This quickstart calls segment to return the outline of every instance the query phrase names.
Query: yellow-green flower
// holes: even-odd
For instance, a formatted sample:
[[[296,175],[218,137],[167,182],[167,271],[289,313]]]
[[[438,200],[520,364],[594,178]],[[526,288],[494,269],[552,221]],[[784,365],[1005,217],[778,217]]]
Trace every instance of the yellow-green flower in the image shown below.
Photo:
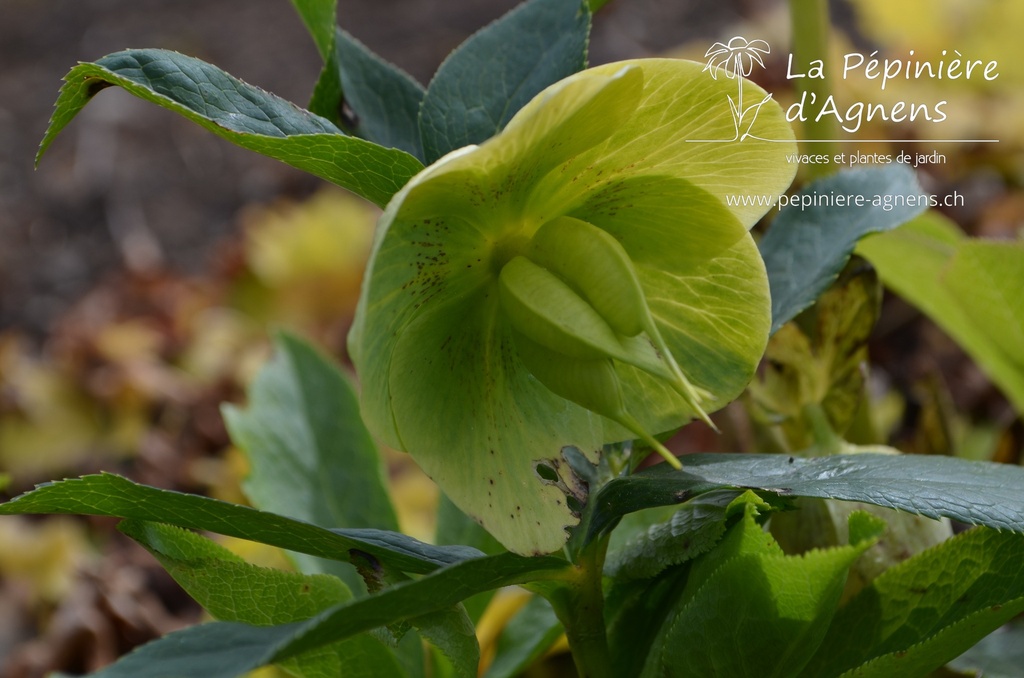
[[[787,187],[794,172],[784,159],[792,150],[792,133],[774,101],[758,117],[758,139],[723,143],[694,143],[687,140],[727,138],[735,125],[722,101],[725,90],[696,63],[673,60],[639,60],[592,68],[552,85],[523,108],[501,133],[483,144],[456,150],[415,176],[390,202],[381,220],[348,346],[361,379],[363,416],[371,430],[387,444],[411,453],[448,496],[514,552],[543,554],[560,548],[578,517],[569,506],[586,500],[587,488],[568,468],[561,451],[572,445],[594,460],[602,445],[672,430],[735,399],[750,379],[767,341],[770,309],[765,271],[748,229],[768,208],[744,197],[776,195]],[[752,96],[765,97],[754,84],[744,83]]]

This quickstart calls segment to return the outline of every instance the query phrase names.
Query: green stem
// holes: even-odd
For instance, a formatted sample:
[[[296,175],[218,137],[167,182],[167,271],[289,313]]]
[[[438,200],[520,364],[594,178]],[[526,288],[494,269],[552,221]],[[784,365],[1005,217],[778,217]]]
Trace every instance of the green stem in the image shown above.
[[[793,72],[808,75],[813,60],[824,61],[823,78],[804,77],[795,79],[798,94],[805,102],[805,113],[808,118],[803,125],[804,138],[812,142],[807,149],[808,153],[834,155],[837,150],[836,145],[825,140],[837,139],[839,131],[835,116],[825,116],[816,121],[816,114],[832,93],[829,40],[831,27],[827,0],[789,0],[792,36]],[[837,170],[834,163],[806,165],[806,169],[814,179],[831,173]]]
[[[820,404],[808,404],[803,406],[802,411],[805,419],[808,423],[815,443],[815,447],[824,455],[832,455],[841,453],[843,446],[842,438],[836,434],[824,410]]]
[[[607,536],[590,543],[580,554],[575,566],[574,574],[566,584],[547,590],[545,594],[564,628],[580,678],[612,678],[610,657],[604,620],[604,600],[602,584],[603,569],[608,540]]]

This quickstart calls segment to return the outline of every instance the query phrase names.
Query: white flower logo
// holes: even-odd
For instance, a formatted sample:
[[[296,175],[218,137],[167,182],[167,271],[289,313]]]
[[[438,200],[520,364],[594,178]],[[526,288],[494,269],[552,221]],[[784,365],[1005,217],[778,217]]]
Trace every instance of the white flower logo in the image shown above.
[[[740,36],[735,36],[726,43],[716,42],[707,50],[705,56],[708,60],[704,70],[709,72],[715,80],[721,72],[728,78],[737,80],[737,99],[728,98],[735,129],[735,137],[730,141],[741,140],[747,138],[761,108],[773,96],[769,94],[758,103],[745,108],[743,104],[743,77],[751,75],[755,63],[764,69],[764,62],[762,56],[770,53],[770,47],[766,41],[758,39],[748,40]],[[740,130],[744,119],[748,114],[752,114],[741,136]]]
[[[717,78],[718,70],[723,70],[728,78],[735,78],[739,76],[748,76],[752,73],[754,62],[764,69],[764,64],[761,54],[770,54],[770,47],[766,41],[758,39],[749,41],[739,35],[729,40],[728,44],[717,42],[712,45],[705,54],[705,58],[709,59],[704,70],[711,72],[712,77]]]

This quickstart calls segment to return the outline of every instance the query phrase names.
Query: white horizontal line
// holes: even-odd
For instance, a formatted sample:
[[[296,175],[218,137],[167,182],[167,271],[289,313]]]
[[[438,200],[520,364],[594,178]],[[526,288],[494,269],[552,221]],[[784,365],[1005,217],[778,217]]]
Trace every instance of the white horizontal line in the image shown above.
[[[823,140],[799,139],[798,142],[805,143],[998,143],[999,139],[831,139]],[[765,140],[763,141],[782,142],[782,140]]]

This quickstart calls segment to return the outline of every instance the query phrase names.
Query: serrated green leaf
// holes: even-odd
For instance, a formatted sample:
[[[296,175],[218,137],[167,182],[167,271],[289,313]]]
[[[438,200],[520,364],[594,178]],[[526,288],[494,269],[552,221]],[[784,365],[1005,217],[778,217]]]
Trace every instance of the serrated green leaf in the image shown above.
[[[252,468],[243,485],[246,493],[255,508],[325,527],[368,528],[398,531],[398,522],[387,492],[383,466],[374,442],[360,420],[357,399],[350,381],[336,365],[300,339],[282,333],[275,343],[276,353],[250,386],[248,395],[249,405],[245,410],[229,405],[222,409],[233,442],[245,452]],[[305,573],[326,572],[341,577],[353,591],[362,592],[363,584],[351,567],[297,553],[296,562]]]
[[[949,663],[950,667],[965,672],[981,670],[986,678],[1021,678],[1024,674],[1024,622],[1017,620],[1006,625],[991,633],[962,655]]]
[[[141,521],[125,520],[118,526],[119,530],[138,542],[156,557],[178,584],[213,616],[219,620],[241,622],[261,626],[272,626],[305,620],[333,606],[351,599],[352,594],[341,580],[329,575],[307,575],[254,566],[206,538],[176,527]],[[360,634],[285,661],[283,666],[292,673],[303,678],[338,675],[366,677],[391,676],[398,678],[404,675],[391,650],[369,634]]]
[[[849,518],[852,513],[858,511],[872,515],[885,522],[885,530],[877,542],[851,568],[844,593],[844,600],[855,594],[886,569],[946,540],[953,534],[949,520],[936,520],[863,503],[812,499],[797,501],[797,511],[785,512],[773,516],[770,528],[773,535],[788,553],[799,553],[818,548],[824,548],[847,543]]]
[[[208,539],[178,527],[145,521],[125,520],[119,524],[118,529],[139,543],[158,559],[176,581],[214,617],[226,621],[236,621],[262,626],[288,623],[307,619],[327,608],[353,598],[352,594],[341,580],[329,575],[309,575],[255,566]]]
[[[566,561],[551,557],[525,558],[511,553],[454,564],[418,579],[395,585],[371,597],[352,600],[329,609],[310,620],[281,626],[259,627],[230,622],[215,622],[169,634],[136,650],[108,668],[94,674],[98,678],[166,678],[169,674],[181,678],[228,678],[305,653],[369,630],[450,608],[462,600],[481,591],[532,581],[562,578],[569,565]]]
[[[772,302],[772,333],[816,300],[836,279],[860,239],[868,234],[892,229],[920,214],[928,205],[919,199],[924,192],[909,167],[895,163],[882,167],[847,170],[813,183],[804,189],[794,199],[822,200],[827,197],[828,203],[801,208],[794,204],[782,209],[759,245],[768,272]],[[848,203],[841,205],[833,204],[832,196],[848,196]],[[885,199],[905,199],[887,208]]]
[[[428,87],[421,107],[419,123],[426,160],[430,163],[451,151],[472,144],[478,144],[499,132],[519,109],[546,87],[584,68],[590,27],[590,11],[581,0],[529,0],[467,39],[441,65]]]
[[[609,576],[623,580],[637,579],[654,577],[666,568],[683,563],[711,549],[725,532],[729,506],[740,493],[733,490],[720,490],[703,494],[687,502],[666,521],[653,524],[641,531],[630,530],[630,525],[620,523],[613,533],[605,563],[605,573]],[[619,535],[624,532],[633,532],[632,538],[622,539]],[[623,519],[624,523],[643,512],[629,514]]]
[[[724,675],[737,678],[770,676],[783,677],[799,675],[823,637],[837,605],[850,564],[877,538],[881,524],[859,524],[852,532],[865,537],[863,541],[847,546],[787,557],[755,519],[756,505],[747,500],[741,520],[729,530],[719,547],[694,561],[683,593],[662,626],[644,668],[644,676]]]
[[[1024,412],[1024,367],[1021,363],[1019,345],[1015,343],[1024,325],[1024,310],[1018,297],[1021,293],[1021,267],[1024,263],[1024,247],[1019,243],[991,243],[967,239],[955,224],[936,213],[927,213],[892,232],[865,239],[857,248],[876,267],[884,284],[930,317],[969,353],[985,373],[1007,396],[1019,412]]]
[[[113,474],[101,474],[44,484],[0,506],[0,515],[43,513],[103,515],[165,523],[196,530],[202,530],[276,546],[283,549],[346,562],[351,560],[350,550],[362,551],[399,570],[414,573],[426,573],[447,565],[481,557],[483,553],[468,547],[439,547],[428,545],[401,534],[373,529],[327,529],[279,515],[196,495],[164,490],[138,484]]]
[[[1002,464],[969,461],[946,457],[861,453],[802,459],[783,455],[737,454],[704,454],[687,456],[683,471],[674,471],[656,467],[627,477],[612,479],[593,500],[597,502],[589,528],[591,538],[601,533],[622,515],[647,508],[681,503],[710,490],[726,488],[743,488],[790,497],[812,497],[864,502],[934,518],[945,517],[971,524],[1024,533],[1024,468]]]
[[[844,675],[858,676],[922,675],[952,660],[990,632],[1024,610],[1024,571],[1020,566],[1024,553],[1024,539],[1021,535],[978,528],[961,534],[885,572],[837,612],[829,632],[806,671],[807,677]]]
[[[382,206],[423,166],[417,159],[402,151],[384,148],[370,142],[345,135],[330,122],[269,93],[242,82],[209,64],[171,51],[147,49],[123,51],[106,56],[96,62],[79,64],[67,74],[48,129],[37,154],[37,162],[57,135],[100,90],[111,85],[119,86],[136,96],[178,113],[232,143],[279,160],[344,187]]]
[[[484,676],[486,678],[512,678],[519,675],[541,657],[557,640],[563,634],[563,628],[549,602],[539,595],[534,595],[505,626],[498,640],[494,659]]]

